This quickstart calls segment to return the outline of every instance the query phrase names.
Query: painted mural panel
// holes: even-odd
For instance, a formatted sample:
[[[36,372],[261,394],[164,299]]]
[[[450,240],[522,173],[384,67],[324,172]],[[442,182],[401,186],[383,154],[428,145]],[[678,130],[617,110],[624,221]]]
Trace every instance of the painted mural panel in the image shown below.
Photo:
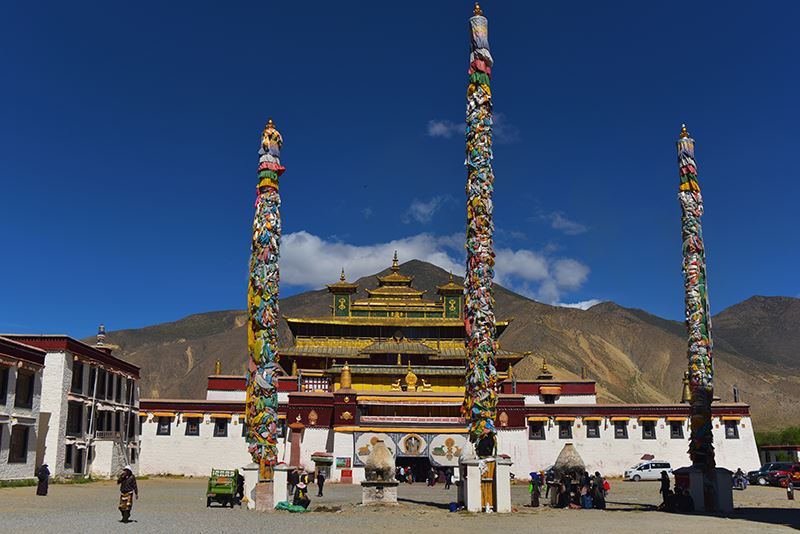
[[[355,454],[354,462],[356,466],[363,466],[373,447],[379,440],[383,441],[389,451],[394,455],[396,455],[397,448],[393,439],[388,434],[384,433],[364,432],[366,433],[354,433],[355,444],[354,448]]]
[[[436,466],[449,467],[454,467],[458,465],[459,458],[462,452],[467,445],[467,440],[465,435],[455,434],[438,434],[430,441],[429,458],[432,464]]]

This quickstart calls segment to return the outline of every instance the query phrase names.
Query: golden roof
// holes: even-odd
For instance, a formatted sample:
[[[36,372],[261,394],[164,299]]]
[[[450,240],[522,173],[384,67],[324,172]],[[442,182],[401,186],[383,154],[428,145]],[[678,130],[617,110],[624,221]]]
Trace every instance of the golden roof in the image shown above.
[[[413,280],[411,276],[404,275],[399,272],[399,266],[397,254],[395,250],[391,268],[390,267],[391,272],[389,275],[377,277],[381,285],[387,284],[390,285],[396,285],[400,284],[409,286]]]
[[[448,283],[441,286],[436,286],[437,292],[441,294],[448,293],[457,293],[461,294],[464,290],[463,286],[454,282],[452,271],[449,276],[449,280]]]
[[[351,283],[346,281],[345,272],[343,267],[342,269],[339,281],[333,284],[328,284],[326,287],[332,292],[336,290],[349,292],[352,293],[356,292],[358,287],[357,284]]]

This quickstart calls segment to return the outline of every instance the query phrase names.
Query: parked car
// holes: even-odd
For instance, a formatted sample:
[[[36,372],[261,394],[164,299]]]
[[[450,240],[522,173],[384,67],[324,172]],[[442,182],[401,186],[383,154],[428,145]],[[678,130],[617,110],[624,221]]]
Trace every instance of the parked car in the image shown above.
[[[747,477],[750,483],[764,486],[774,484],[773,480],[776,480],[773,474],[782,471],[787,474],[792,465],[790,462],[772,462],[763,465],[762,467],[755,471],[751,471],[747,473]]]
[[[670,476],[672,473],[671,463],[664,461],[652,460],[640,462],[624,472],[624,479],[638,482],[642,480],[659,480],[661,477],[661,472],[666,471]]]
[[[791,479],[793,486],[800,484],[800,463],[793,463],[795,464],[788,463],[775,470],[771,471],[767,474],[768,478],[769,484],[776,486],[786,487]]]

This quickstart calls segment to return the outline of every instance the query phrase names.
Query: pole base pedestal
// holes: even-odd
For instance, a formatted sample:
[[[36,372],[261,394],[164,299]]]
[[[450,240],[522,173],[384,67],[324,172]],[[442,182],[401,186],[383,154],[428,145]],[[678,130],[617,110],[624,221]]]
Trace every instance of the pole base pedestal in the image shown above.
[[[486,510],[485,502],[489,496],[491,503],[491,511],[501,513],[511,513],[510,468],[513,462],[504,456],[497,456],[481,459],[462,459],[459,463],[460,484],[459,489],[459,499],[469,512],[481,512]],[[482,480],[487,476],[481,472],[481,462],[493,462],[495,465],[491,483],[491,490],[487,486],[487,480]],[[491,495],[486,495],[487,491],[491,491]],[[484,487],[482,493],[482,483]]]

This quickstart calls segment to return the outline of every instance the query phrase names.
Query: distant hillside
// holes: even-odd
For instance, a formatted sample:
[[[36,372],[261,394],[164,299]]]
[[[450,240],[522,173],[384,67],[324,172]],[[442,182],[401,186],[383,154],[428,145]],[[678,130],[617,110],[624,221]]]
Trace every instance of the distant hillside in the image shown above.
[[[585,310],[549,306],[519,295],[496,285],[497,317],[514,320],[499,341],[503,347],[533,353],[515,368],[519,377],[534,377],[544,355],[558,376],[576,377],[584,365],[599,384],[601,400],[612,402],[675,402],[680,398],[686,351],[685,332],[682,324],[657,317],[641,310],[623,308],[609,301]],[[723,400],[732,400],[732,387],[736,383],[743,401],[750,403],[760,431],[783,425],[786,415],[800,410],[800,372],[795,350],[800,330],[800,299],[781,297],[753,297],[714,316],[716,392]],[[199,398],[204,395],[206,376],[213,373],[215,359],[221,359],[224,373],[244,373],[247,358],[246,337],[246,313],[242,311],[221,311],[193,315],[177,321],[139,329],[108,332],[109,341],[120,346],[116,354],[142,367],[142,396],[147,397],[178,398]],[[316,316],[330,313],[330,299],[326,290],[307,292],[281,300],[281,313],[286,316]],[[414,260],[401,265],[401,271],[414,277],[414,286],[435,297],[435,286],[446,282],[449,273],[431,264]],[[376,286],[375,274],[358,280],[360,297],[366,295],[364,289]],[[292,343],[291,336],[285,321],[281,321],[279,333],[282,347]]]

